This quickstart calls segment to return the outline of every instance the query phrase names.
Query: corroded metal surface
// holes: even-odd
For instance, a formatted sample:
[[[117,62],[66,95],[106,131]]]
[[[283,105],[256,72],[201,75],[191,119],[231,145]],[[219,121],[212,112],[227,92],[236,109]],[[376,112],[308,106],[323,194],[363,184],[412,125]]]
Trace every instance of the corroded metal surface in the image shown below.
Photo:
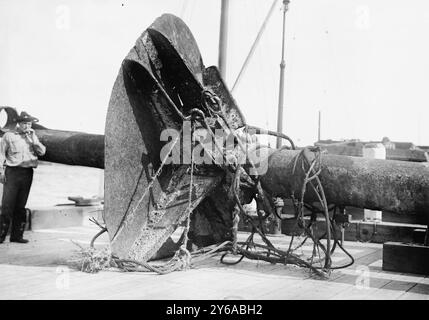
[[[428,163],[416,163],[400,161],[371,159],[323,154],[320,177],[328,202],[339,205],[389,211],[401,214],[407,213],[419,216],[422,222],[427,223],[429,214],[429,168]],[[295,197],[299,197],[299,192],[302,181],[302,172],[297,171],[293,173],[294,161],[299,152],[287,150],[273,151],[268,160],[268,170],[261,180],[264,187],[273,196],[290,197],[293,191],[296,191]],[[306,200],[310,202],[317,200],[313,192],[308,190]],[[309,153],[311,157],[315,157],[313,153]]]
[[[123,62],[113,89],[107,115],[105,143],[105,209],[104,216],[111,241],[112,252],[119,257],[145,261],[152,257],[161,246],[175,230],[179,224],[186,219],[188,207],[187,195],[189,191],[190,177],[187,171],[189,165],[164,166],[158,177],[153,177],[162,164],[159,151],[165,142],[160,143],[160,134],[163,129],[181,130],[183,123],[182,116],[188,116],[190,109],[200,106],[203,90],[212,89],[220,93],[221,107],[229,117],[233,119],[236,127],[244,123],[236,106],[216,70],[205,70],[196,42],[186,25],[178,18],[171,15],[162,15],[140,37]],[[213,175],[198,174],[194,176],[191,210],[195,209],[198,205],[219,183],[223,173]]]
[[[217,67],[212,66],[205,69],[203,74],[204,84],[206,88],[211,90],[220,98],[221,102],[221,108],[226,117],[232,129],[237,129],[245,125],[245,118],[244,116],[238,107],[233,97],[222,78]]]
[[[47,129],[35,129],[36,133],[40,140],[46,147],[46,154],[40,158],[40,160],[65,164],[85,166],[99,168],[104,168],[104,135],[90,134],[85,133]]]
[[[163,208],[156,216],[154,212],[156,203],[162,198],[174,198],[174,192],[178,186],[172,178],[171,172],[163,171],[162,175],[156,178],[151,189],[147,192],[148,186],[160,163],[161,144],[159,140],[161,130],[167,128],[180,129],[180,118],[173,111],[172,103],[177,103],[179,98],[175,95],[172,102],[168,100],[171,95],[172,86],[163,86],[164,82],[169,83],[168,74],[163,73],[166,68],[171,68],[171,64],[165,63],[165,57],[161,57],[148,31],[146,29],[124,60],[112,92],[106,122],[105,198],[105,208],[104,217],[111,241],[112,252],[119,257],[147,260],[152,252],[158,249],[184,217],[180,215],[173,216],[168,208]],[[183,34],[175,32],[177,25],[168,23],[168,29],[175,35]],[[164,40],[159,31],[153,31],[157,38]],[[182,205],[178,210],[183,214],[186,204]],[[189,43],[189,39],[183,39],[177,43]],[[161,24],[156,21],[151,27]],[[159,223],[161,228],[155,229]]]

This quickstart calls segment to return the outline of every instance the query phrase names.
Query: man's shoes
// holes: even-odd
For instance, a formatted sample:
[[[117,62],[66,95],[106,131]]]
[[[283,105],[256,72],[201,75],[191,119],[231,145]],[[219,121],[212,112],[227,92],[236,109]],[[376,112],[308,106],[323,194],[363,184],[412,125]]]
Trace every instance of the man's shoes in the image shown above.
[[[23,223],[12,224],[11,236],[10,237],[10,242],[23,243],[27,243],[30,241],[28,240],[23,238],[23,236],[25,228],[26,223],[25,222],[21,222]]]
[[[11,237],[10,242],[23,243],[28,243],[29,241],[29,240],[22,238],[12,239]]]

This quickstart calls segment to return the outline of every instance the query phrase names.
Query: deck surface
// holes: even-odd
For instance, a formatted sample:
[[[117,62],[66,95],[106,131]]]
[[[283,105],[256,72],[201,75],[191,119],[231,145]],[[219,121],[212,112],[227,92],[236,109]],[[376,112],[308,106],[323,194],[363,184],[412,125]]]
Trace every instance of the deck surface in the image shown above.
[[[355,258],[355,264],[347,268],[333,271],[328,280],[315,279],[308,271],[294,266],[274,265],[262,261],[244,260],[237,265],[229,266],[220,263],[220,256],[216,256],[197,264],[193,269],[162,275],[151,273],[128,273],[113,269],[93,274],[84,273],[71,267],[70,258],[77,253],[78,247],[71,240],[87,247],[92,237],[99,229],[95,226],[84,226],[32,231],[27,231],[24,236],[32,241],[25,245],[7,242],[0,244],[0,299],[159,299],[163,300],[178,299],[341,299],[429,299],[429,277],[382,271],[382,245],[369,243],[345,242],[345,247]],[[334,264],[341,264],[348,261],[344,254],[337,253],[333,258]],[[100,249],[108,244],[107,235],[103,235],[95,242]],[[287,238],[272,238],[273,242],[281,247],[288,245]],[[245,239],[246,233],[240,232],[240,238]]]

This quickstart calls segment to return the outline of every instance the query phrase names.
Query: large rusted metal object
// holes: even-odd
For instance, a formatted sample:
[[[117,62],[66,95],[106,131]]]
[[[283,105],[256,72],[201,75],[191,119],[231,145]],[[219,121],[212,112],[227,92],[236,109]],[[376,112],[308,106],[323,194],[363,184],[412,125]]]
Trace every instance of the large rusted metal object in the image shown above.
[[[36,129],[36,132],[40,140],[47,148],[46,154],[40,160],[71,165],[76,165],[100,168],[104,168],[104,135],[92,134],[77,132],[47,129]]]
[[[105,169],[105,208],[104,217],[111,242],[113,254],[121,258],[145,261],[153,257],[167,239],[192,211],[190,237],[195,243],[217,242],[229,237],[232,223],[231,213],[234,208],[234,199],[228,187],[230,176],[227,171],[211,166],[193,177],[191,201],[187,202],[191,183],[188,164],[164,165],[160,152],[166,141],[160,141],[160,134],[165,129],[182,130],[183,120],[191,115],[192,108],[202,110],[201,103],[203,94],[208,90],[218,96],[220,109],[226,116],[226,121],[232,130],[244,127],[247,123],[215,67],[205,68],[196,43],[189,29],[179,18],[171,15],[162,15],[140,36],[122,64],[112,92],[107,116],[105,136],[53,130],[38,126],[34,127],[48,151],[43,160],[68,164],[91,166]],[[401,214],[416,214],[425,222],[429,211],[429,169],[427,164],[367,159],[323,154],[321,160],[321,180],[329,203],[345,206],[351,206],[387,210]],[[299,151],[271,149],[262,161],[267,163],[267,171],[261,175],[262,185],[271,197],[289,197],[300,188],[303,174],[295,173],[292,169]],[[248,202],[252,197],[252,189],[248,187],[241,201]],[[308,203],[315,200],[313,192],[306,193]],[[6,129],[14,125],[10,122]]]
[[[191,205],[187,201],[191,181],[187,164],[163,167],[161,172],[160,150],[164,143],[160,141],[160,133],[166,129],[181,131],[184,118],[190,116],[190,110],[200,105],[204,90],[211,89],[222,101],[221,107],[235,129],[244,124],[244,120],[215,68],[205,68],[197,45],[189,29],[181,20],[171,15],[162,15],[139,38],[123,62],[113,89],[109,106],[106,123],[105,180],[105,220],[110,236],[112,250],[118,257],[139,260],[147,260],[153,255],[186,218],[189,210],[193,211],[208,194],[218,185],[222,178],[222,174],[195,175],[192,183],[193,191]]]
[[[429,215],[429,163],[425,162],[418,163],[390,160],[369,159],[360,157],[352,157],[327,154],[322,154],[320,178],[322,182],[328,202],[341,206],[351,206],[379,210],[384,210],[400,214],[415,214],[421,223],[427,224]],[[263,186],[274,197],[290,198],[293,193],[298,197],[296,191],[300,190],[300,185],[302,178],[301,173],[293,173],[293,166],[299,151],[287,150],[271,151],[267,163],[267,173],[261,179]],[[309,190],[306,194],[305,200],[309,202],[318,201],[313,191]],[[314,157],[314,153],[309,152],[309,157]]]

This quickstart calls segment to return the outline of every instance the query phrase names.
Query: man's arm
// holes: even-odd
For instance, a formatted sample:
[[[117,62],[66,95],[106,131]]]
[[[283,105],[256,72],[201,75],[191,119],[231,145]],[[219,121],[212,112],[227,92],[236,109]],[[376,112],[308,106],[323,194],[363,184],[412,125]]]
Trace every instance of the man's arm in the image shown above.
[[[42,156],[44,155],[46,151],[46,147],[40,142],[34,130],[31,131],[32,144],[34,152],[38,155],[36,156]]]

